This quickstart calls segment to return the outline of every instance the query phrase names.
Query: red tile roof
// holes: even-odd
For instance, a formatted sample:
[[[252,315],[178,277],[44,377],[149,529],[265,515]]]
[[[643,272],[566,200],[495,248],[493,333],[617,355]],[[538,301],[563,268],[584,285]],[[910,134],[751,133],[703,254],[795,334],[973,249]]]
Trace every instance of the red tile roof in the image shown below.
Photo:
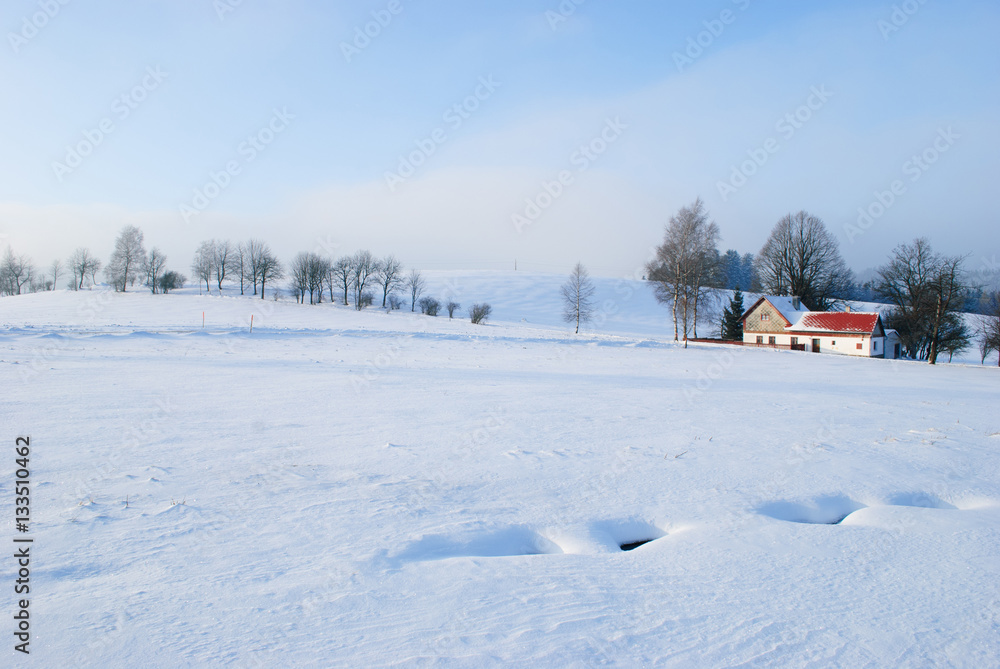
[[[811,312],[803,317],[792,329],[798,330],[803,329],[819,331],[855,333],[872,333],[875,329],[879,317],[878,313],[860,312]]]

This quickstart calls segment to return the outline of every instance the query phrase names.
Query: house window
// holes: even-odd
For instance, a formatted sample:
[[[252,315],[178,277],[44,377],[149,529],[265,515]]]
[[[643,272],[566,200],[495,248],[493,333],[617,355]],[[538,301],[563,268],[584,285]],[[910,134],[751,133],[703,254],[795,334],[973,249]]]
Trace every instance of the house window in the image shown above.
[[[874,351],[876,351],[876,353],[879,349],[879,344],[878,340],[875,340],[874,343]]]
[[[768,338],[768,343],[771,347],[772,346],[776,345],[776,339],[773,335]]]
[[[762,313],[761,316],[761,321],[769,321],[771,316],[767,313]]]
[[[791,337],[791,345],[794,346],[798,345],[798,338],[796,337]]]
[[[856,346],[857,350],[862,350],[863,346],[862,343],[857,343]]]
[[[757,336],[756,339],[756,343],[759,344],[763,344],[763,336]]]
[[[836,346],[836,340],[832,340],[831,342],[831,346]]]

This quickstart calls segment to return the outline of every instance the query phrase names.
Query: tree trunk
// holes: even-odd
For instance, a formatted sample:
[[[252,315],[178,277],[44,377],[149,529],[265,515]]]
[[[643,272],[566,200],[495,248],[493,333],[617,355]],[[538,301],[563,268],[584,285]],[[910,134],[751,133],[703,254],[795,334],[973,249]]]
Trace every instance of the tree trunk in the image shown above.
[[[677,304],[679,299],[679,293],[676,282],[673,284],[672,316],[674,328],[674,341],[679,341],[678,330]]]
[[[937,299],[937,303],[935,313],[933,329],[928,356],[929,364],[935,365],[938,353],[938,343],[940,327],[942,306],[940,294]]]
[[[693,310],[693,318],[692,322],[693,334],[693,338],[697,339],[697,323],[698,305],[699,295],[700,291],[696,288],[695,292]]]

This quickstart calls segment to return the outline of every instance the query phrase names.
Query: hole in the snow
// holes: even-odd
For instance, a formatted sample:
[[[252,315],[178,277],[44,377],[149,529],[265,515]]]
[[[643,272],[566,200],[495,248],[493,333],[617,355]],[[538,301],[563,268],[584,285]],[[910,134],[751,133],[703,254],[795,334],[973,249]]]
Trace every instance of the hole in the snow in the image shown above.
[[[408,546],[398,557],[405,561],[430,561],[466,557],[507,557],[556,554],[563,552],[561,548],[541,535],[526,527],[512,527],[498,530],[453,534],[426,535]]]
[[[624,519],[595,521],[591,525],[591,536],[606,552],[623,551],[631,551],[647,543],[666,536],[666,532],[656,525],[642,518],[633,517]]]
[[[655,539],[643,539],[637,541],[624,543],[620,544],[621,551],[629,551],[633,550],[654,540]]]
[[[818,497],[808,504],[786,501],[778,501],[766,504],[758,508],[759,513],[783,521],[800,523],[837,525],[854,512],[865,506],[842,495]]]

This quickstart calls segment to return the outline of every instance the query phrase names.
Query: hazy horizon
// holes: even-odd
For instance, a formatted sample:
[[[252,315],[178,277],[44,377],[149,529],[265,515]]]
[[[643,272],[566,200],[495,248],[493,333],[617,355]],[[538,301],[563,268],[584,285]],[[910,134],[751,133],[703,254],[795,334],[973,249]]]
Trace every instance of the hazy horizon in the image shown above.
[[[523,268],[561,273],[580,260],[596,275],[622,276],[641,268],[671,215],[700,196],[723,233],[720,248],[757,253],[778,218],[803,209],[823,219],[839,240],[845,261],[859,273],[883,262],[894,246],[925,235],[939,252],[971,255],[970,270],[996,261],[998,243],[989,183],[996,171],[1000,8],[988,2],[816,3],[778,7],[738,0],[691,8],[636,1],[624,6],[590,0],[526,1],[472,7],[454,1],[429,4],[398,0],[350,3],[150,0],[112,7],[56,0],[14,1],[5,11],[0,76],[12,95],[0,110],[6,150],[0,160],[0,244],[31,256],[38,269],[84,245],[105,261],[123,224],[135,224],[169,257],[168,266],[186,273],[201,240],[263,238],[285,262],[300,251],[393,253],[409,266],[436,269]]]

